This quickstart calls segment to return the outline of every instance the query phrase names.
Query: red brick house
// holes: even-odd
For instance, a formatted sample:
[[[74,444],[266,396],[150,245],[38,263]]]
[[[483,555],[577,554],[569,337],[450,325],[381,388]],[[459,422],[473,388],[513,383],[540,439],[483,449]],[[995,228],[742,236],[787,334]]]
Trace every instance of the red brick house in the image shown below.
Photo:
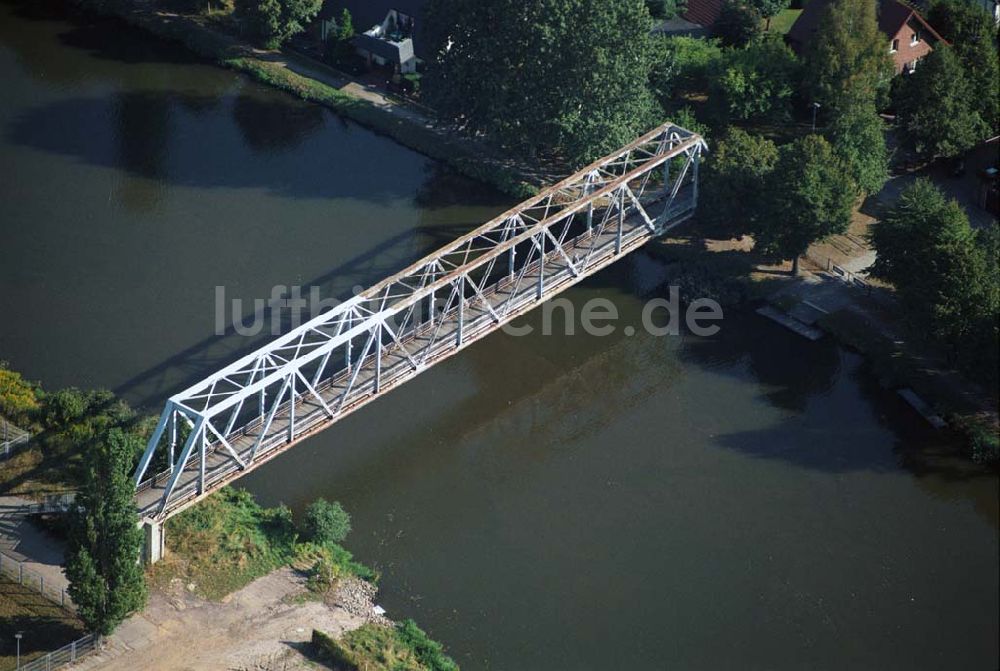
[[[934,45],[944,40],[915,9],[898,0],[881,0],[878,9],[878,23],[880,31],[886,36],[886,47],[892,56],[897,74],[914,70],[920,60],[933,50]],[[831,0],[810,0],[788,33],[787,38],[792,48],[799,53],[813,40],[825,10]]]

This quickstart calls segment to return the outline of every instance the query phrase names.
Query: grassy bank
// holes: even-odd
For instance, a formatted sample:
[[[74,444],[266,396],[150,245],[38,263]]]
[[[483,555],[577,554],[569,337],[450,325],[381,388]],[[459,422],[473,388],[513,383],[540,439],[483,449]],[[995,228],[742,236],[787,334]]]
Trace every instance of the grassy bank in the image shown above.
[[[295,73],[280,63],[267,60],[268,55],[275,56],[276,52],[259,51],[229,35],[218,31],[205,19],[196,16],[157,14],[154,6],[143,4],[137,5],[129,0],[70,0],[84,9],[119,18],[160,38],[181,43],[195,53],[220,65],[242,72],[259,82],[280,89],[305,100],[326,106],[335,112],[422,154],[442,162],[463,175],[485,182],[514,197],[525,198],[537,192],[538,186],[503,158],[473,149],[470,142],[444,134],[317,80]]]
[[[15,634],[22,631],[21,650],[21,660],[22,664],[80,638],[85,632],[82,622],[73,614],[59,607],[30,588],[20,585],[4,576],[0,576],[0,671],[15,670],[16,660]]]
[[[444,653],[442,645],[431,639],[410,619],[391,627],[369,623],[345,634],[338,640],[320,631],[313,630],[312,643],[319,656],[343,671],[458,671],[458,665]]]
[[[175,578],[193,586],[193,591],[211,600],[218,600],[282,566],[292,566],[307,572],[318,564],[329,567],[335,575],[354,575],[373,582],[377,577],[374,571],[353,560],[351,553],[336,543],[322,544],[303,540],[287,507],[263,508],[246,491],[227,487],[197,505],[170,519],[166,524],[166,542],[169,554],[150,570],[152,584],[165,587]]]

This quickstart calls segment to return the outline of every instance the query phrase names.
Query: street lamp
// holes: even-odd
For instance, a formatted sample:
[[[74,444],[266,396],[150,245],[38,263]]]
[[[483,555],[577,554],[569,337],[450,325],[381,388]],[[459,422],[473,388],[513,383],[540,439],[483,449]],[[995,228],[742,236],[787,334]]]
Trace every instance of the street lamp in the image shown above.
[[[17,671],[19,671],[20,667],[20,643],[24,632],[18,632],[15,634],[16,644],[16,667]]]
[[[816,118],[817,110],[822,106],[817,102],[812,102],[812,132],[815,133],[816,123]]]

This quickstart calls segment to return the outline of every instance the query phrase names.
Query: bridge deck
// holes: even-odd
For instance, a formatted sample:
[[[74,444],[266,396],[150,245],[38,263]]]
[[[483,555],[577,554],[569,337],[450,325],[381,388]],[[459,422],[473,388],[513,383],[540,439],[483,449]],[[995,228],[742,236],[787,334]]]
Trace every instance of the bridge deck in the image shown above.
[[[399,334],[400,343],[393,342],[383,345],[377,389],[375,355],[371,354],[354,364],[360,371],[344,368],[315,387],[328,406],[335,409],[333,416],[310,394],[297,394],[294,410],[294,435],[289,434],[291,402],[287,401],[279,407],[256,454],[250,458],[264,424],[260,418],[226,436],[233,449],[253,469],[409,379],[431,365],[450,356],[502,326],[482,301],[466,299],[463,305],[462,340],[458,342],[459,315],[457,305],[426,320]],[[505,323],[611,263],[648,241],[654,234],[640,215],[634,213],[624,219],[619,250],[617,225],[598,232],[586,231],[563,244],[562,249],[547,252],[542,263],[536,260],[525,267],[520,282],[506,277],[483,289],[482,295],[496,313],[503,313]],[[137,501],[141,516],[166,519],[246,473],[217,440],[208,446],[204,467],[204,492],[199,492],[201,465],[195,457],[180,475],[166,505],[161,503],[171,473],[162,473],[140,484],[137,491]],[[665,229],[688,218],[693,211],[693,197],[687,192],[665,216]],[[574,274],[563,252],[573,259],[579,275]],[[538,295],[540,267],[544,274],[542,295]],[[419,355],[422,365],[415,370],[411,361]],[[344,391],[355,374],[354,383],[346,397]]]

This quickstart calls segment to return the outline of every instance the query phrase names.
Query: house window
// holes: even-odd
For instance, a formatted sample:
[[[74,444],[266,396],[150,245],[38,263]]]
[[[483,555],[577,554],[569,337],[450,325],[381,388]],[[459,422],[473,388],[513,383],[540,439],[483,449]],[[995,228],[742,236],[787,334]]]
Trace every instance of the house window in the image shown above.
[[[912,73],[916,70],[918,62],[918,59],[915,59],[907,64],[907,67],[908,73]]]
[[[899,40],[894,38],[891,42],[890,51],[890,53],[894,53],[898,51],[899,44]]]
[[[919,31],[916,31],[912,33],[910,42],[911,46],[914,45],[918,44],[919,40]]]

